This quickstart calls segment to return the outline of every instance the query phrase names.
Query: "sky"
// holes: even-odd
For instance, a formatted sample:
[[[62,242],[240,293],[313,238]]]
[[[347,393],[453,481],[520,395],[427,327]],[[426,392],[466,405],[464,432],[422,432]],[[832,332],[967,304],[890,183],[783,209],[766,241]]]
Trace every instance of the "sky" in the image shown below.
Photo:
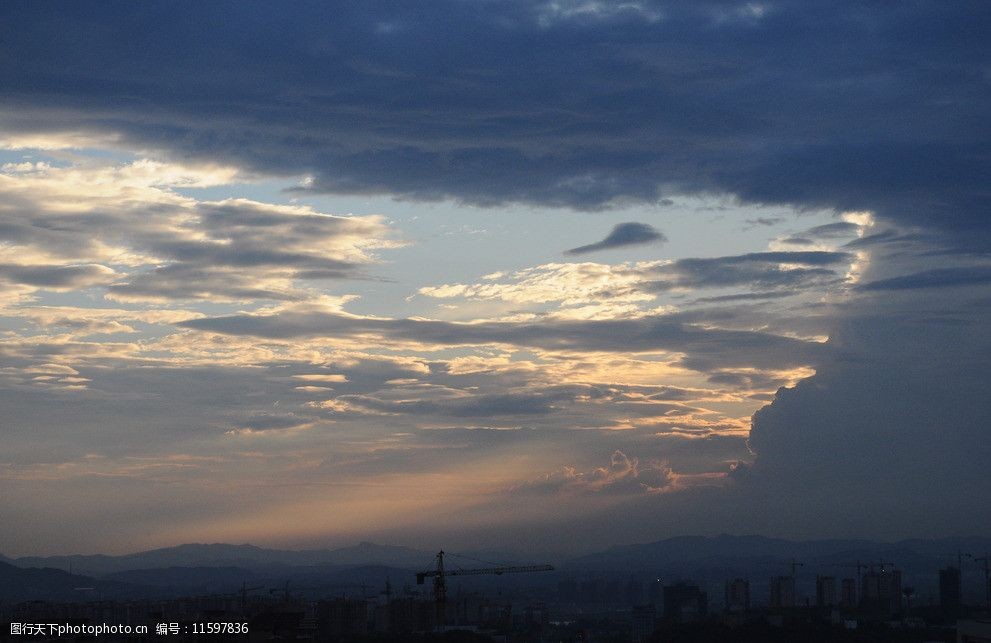
[[[991,222],[987,217],[991,163],[991,5],[978,2],[664,2],[607,0],[239,3],[15,2],[0,7],[0,488],[0,554],[120,553],[187,542],[241,542],[293,548],[347,545],[362,540],[422,547],[572,553],[684,534],[752,533],[791,538],[977,536],[991,524]]]

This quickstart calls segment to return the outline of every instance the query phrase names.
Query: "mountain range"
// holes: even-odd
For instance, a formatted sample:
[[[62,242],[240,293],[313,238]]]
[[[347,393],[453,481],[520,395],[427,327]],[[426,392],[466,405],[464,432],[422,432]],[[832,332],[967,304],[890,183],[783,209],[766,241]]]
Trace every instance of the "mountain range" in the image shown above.
[[[248,569],[277,566],[337,565],[341,566],[375,564],[417,567],[430,563],[433,554],[398,546],[389,546],[363,542],[354,546],[336,549],[300,550],[284,550],[264,548],[248,544],[188,544],[117,556],[105,555],[64,555],[60,556],[8,558],[0,556],[0,560],[21,567],[52,567],[92,575],[101,575],[138,569],[177,567],[238,567]]]
[[[76,600],[97,595],[104,598],[151,597],[232,593],[249,586],[260,592],[291,591],[315,596],[375,591],[388,580],[396,587],[413,584],[416,571],[433,567],[434,553],[404,547],[362,543],[351,547],[294,551],[264,548],[248,544],[188,544],[124,555],[75,555],[42,557],[0,558],[0,600]],[[690,578],[713,590],[728,577],[751,577],[759,580],[789,572],[794,561],[797,581],[808,582],[817,575],[854,576],[856,564],[896,564],[908,580],[922,587],[932,586],[938,569],[957,562],[958,553],[979,557],[991,550],[991,538],[912,539],[889,543],[861,540],[818,540],[796,541],[755,536],[722,535],[714,537],[690,536],[671,538],[644,544],[620,546],[574,558],[552,561],[557,569],[552,573],[458,579],[471,587],[539,585],[549,591],[561,579],[597,575],[665,579]],[[448,568],[493,566],[471,556],[448,558]],[[964,557],[965,581],[979,582],[981,575],[975,562]],[[541,562],[517,554],[515,562]]]

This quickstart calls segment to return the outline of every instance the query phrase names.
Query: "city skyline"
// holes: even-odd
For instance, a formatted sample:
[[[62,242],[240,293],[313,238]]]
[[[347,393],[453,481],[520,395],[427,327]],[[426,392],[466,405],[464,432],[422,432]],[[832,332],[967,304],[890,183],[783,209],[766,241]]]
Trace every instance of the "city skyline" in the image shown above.
[[[192,542],[243,542],[298,550],[371,540],[423,548],[583,552],[686,534],[753,533],[792,539],[981,536],[991,522],[991,323],[991,227],[987,215],[991,91],[990,10],[984,4],[924,2],[901,6],[838,2],[443,2],[428,4],[302,3],[285,8],[263,3],[7,3],[0,11],[0,479],[0,553],[8,556],[129,552]]]

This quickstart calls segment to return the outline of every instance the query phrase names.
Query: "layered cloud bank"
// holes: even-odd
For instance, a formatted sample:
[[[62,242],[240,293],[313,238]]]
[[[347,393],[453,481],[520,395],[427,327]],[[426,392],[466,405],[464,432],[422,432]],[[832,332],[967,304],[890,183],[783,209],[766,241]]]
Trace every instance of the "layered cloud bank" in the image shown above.
[[[229,159],[259,172],[310,176],[301,189],[348,193],[386,193],[428,199],[452,197],[486,205],[516,201],[596,209],[617,200],[657,201],[670,194],[702,191],[731,193],[752,200],[874,211],[906,221],[962,228],[982,227],[988,131],[982,124],[988,110],[986,37],[991,12],[981,3],[922,2],[898,7],[839,1],[810,6],[803,2],[553,2],[512,1],[491,3],[437,2],[428,4],[303,3],[289,11],[259,3],[189,3],[185,5],[67,4],[52,12],[19,2],[4,10],[5,127],[37,140],[54,131],[108,132],[132,144],[210,160]]]
[[[991,521],[989,486],[991,239],[987,223],[989,11],[984,5],[932,3],[877,7],[859,3],[443,2],[429,5],[299,4],[290,11],[261,4],[67,4],[52,12],[30,2],[3,7],[0,61],[0,387],[7,449],[0,459],[6,539],[21,550],[98,548],[105,525],[114,523],[121,549],[181,540],[229,539],[295,543],[369,536],[501,541],[511,529],[517,541],[550,548],[582,524],[580,548],[630,539],[691,531],[759,531],[788,536],[914,536],[972,532]],[[498,272],[454,267],[438,281],[421,275],[459,253],[463,237],[436,239],[415,226],[419,217],[517,222],[502,238],[480,229],[479,258]],[[523,206],[533,219],[557,221],[555,234],[534,240],[510,214]]]

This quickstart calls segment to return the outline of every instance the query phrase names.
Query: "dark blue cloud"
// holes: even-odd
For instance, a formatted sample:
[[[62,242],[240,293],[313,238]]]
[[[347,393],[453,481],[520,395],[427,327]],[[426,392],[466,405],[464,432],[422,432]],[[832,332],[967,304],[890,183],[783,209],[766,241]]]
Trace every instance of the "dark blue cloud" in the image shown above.
[[[778,252],[764,252],[722,257],[681,259],[654,269],[649,276],[656,278],[645,282],[643,289],[649,292],[663,292],[678,288],[707,288],[736,286],[745,284],[760,288],[792,288],[814,284],[822,285],[838,280],[836,272],[828,267],[852,261],[852,255],[842,252],[816,251]],[[731,298],[744,299],[753,297],[755,293],[737,294]],[[765,294],[758,294],[758,298],[767,298]]]
[[[986,432],[991,414],[991,397],[986,373],[991,344],[987,331],[987,297],[965,306],[931,294],[928,308],[916,312],[888,307],[881,298],[872,300],[876,312],[851,316],[841,322],[831,335],[832,350],[818,366],[816,375],[791,388],[780,388],[773,402],[755,413],[748,446],[757,454],[746,483],[766,497],[765,507],[810,523],[828,512],[861,532],[882,527],[901,533],[916,533],[934,524],[944,533],[966,533],[991,518],[991,503],[985,495],[973,492],[991,485],[991,471],[987,466],[991,448]],[[918,308],[921,298],[915,298],[911,305]]]
[[[4,264],[0,263],[0,283],[5,282],[22,284],[44,288],[68,289],[79,288],[106,283],[115,275],[110,269],[99,265],[30,265]]]
[[[754,219],[749,219],[745,222],[751,226],[761,226],[772,227],[785,221],[785,219],[781,217],[758,217]]]
[[[853,236],[861,227],[856,224],[848,222],[837,222],[814,227],[799,234],[782,239],[782,243],[797,245],[803,245],[812,244],[815,240],[824,239],[828,240]]]
[[[567,250],[565,254],[575,255],[633,245],[640,245],[655,242],[668,241],[665,235],[648,224],[632,222],[617,224],[607,236],[601,241]]]
[[[467,2],[448,0],[430,3],[300,2],[288,7],[263,3],[6,3],[0,27],[3,125],[23,130],[81,129],[118,132],[134,143],[171,150],[175,155],[231,160],[269,173],[313,175],[312,190],[354,193],[389,193],[415,199],[453,198],[480,204],[520,202],[594,209],[619,201],[658,202],[671,192],[727,191],[751,201],[874,210],[883,216],[918,224],[973,229],[984,225],[991,93],[987,91],[991,6],[986,3],[773,2],[760,9],[742,2],[596,3],[583,7],[539,1]]]
[[[861,284],[857,289],[865,291],[881,291],[908,290],[926,288],[938,288],[960,286],[971,286],[991,283],[991,267],[985,266],[970,266],[966,267],[932,269],[887,279],[878,280]]]

